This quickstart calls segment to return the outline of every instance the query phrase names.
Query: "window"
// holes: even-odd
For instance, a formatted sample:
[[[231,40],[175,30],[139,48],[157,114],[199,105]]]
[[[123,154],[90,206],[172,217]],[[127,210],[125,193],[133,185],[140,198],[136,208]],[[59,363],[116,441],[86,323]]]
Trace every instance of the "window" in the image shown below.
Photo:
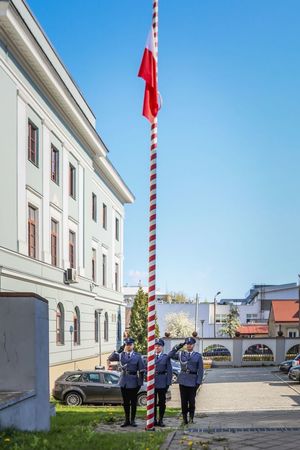
[[[107,341],[109,340],[109,321],[108,314],[106,311],[104,318],[104,340]]]
[[[52,144],[51,146],[51,180],[57,184],[59,185],[59,152]]]
[[[74,199],[76,199],[76,170],[74,166],[70,163],[69,166],[69,195]]]
[[[106,273],[107,260],[107,256],[104,254],[102,256],[102,284],[105,288],[107,284]]]
[[[56,344],[59,345],[63,345],[64,343],[64,309],[62,304],[60,302],[57,306],[56,313]]]
[[[216,314],[216,323],[225,323],[227,318],[227,315],[225,314]]]
[[[28,208],[28,256],[35,258],[37,257],[37,235],[38,237],[37,228],[37,216],[38,212],[37,208],[32,207],[34,206],[29,205]]]
[[[92,248],[92,279],[95,283],[96,279],[96,249]]]
[[[80,382],[82,377],[82,374],[80,373],[75,373],[77,374],[72,374],[67,377],[65,381],[74,382]]]
[[[118,291],[119,289],[119,264],[117,263],[115,263],[115,290]]]
[[[119,380],[120,382],[120,377],[117,375],[110,373],[104,372],[103,374],[102,372],[103,382],[106,384],[118,384]]]
[[[28,121],[28,160],[32,162],[34,165],[38,166],[38,128],[30,121]]]
[[[255,319],[256,321],[258,315],[256,314],[246,314],[246,321],[247,323],[251,322],[255,322]]]
[[[291,330],[288,331],[288,336],[289,338],[293,338],[297,337],[297,331]]]
[[[122,338],[121,331],[122,322],[121,321],[121,314],[119,310],[118,314],[117,331],[117,341],[120,342]]]
[[[118,242],[119,240],[119,219],[117,218],[115,218],[115,238]]]
[[[76,235],[73,231],[69,230],[69,260],[70,268],[75,268],[76,264],[76,255],[75,251],[76,241]]]
[[[92,193],[92,218],[96,223],[97,219],[97,198],[96,194]]]
[[[95,311],[95,318],[94,316],[95,324],[95,342],[99,342],[99,320],[97,311]]]
[[[58,222],[53,219],[51,219],[51,263],[53,266],[57,266],[58,258]]]
[[[90,382],[96,383],[100,383],[100,374],[98,373],[88,373],[90,374],[85,374],[87,378],[87,381]]]
[[[107,227],[107,207],[103,202],[103,209],[102,211],[103,215],[102,219],[103,223],[103,227],[106,231]]]
[[[73,330],[74,335],[74,337],[73,335],[74,345],[80,345],[80,312],[78,307],[76,307],[74,313],[73,323],[73,327],[74,331]]]

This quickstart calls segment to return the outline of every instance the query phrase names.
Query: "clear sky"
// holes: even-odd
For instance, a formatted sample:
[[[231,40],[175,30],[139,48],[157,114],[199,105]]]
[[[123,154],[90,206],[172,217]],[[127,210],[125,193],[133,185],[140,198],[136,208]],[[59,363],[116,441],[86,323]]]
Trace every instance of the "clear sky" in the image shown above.
[[[162,290],[183,291],[190,295],[199,293],[201,299],[211,299],[219,289],[224,297],[242,297],[253,283],[280,283],[296,281],[300,268],[300,173],[300,1],[293,0],[160,0],[159,21],[159,86],[163,99],[163,107],[159,115],[158,218],[158,243],[157,286]],[[28,0],[29,5],[86,98],[97,118],[97,129],[110,151],[110,158],[136,197],[136,202],[126,207],[124,281],[133,284],[147,281],[148,237],[148,209],[149,127],[141,112],[144,85],[137,74],[151,20],[152,0]]]

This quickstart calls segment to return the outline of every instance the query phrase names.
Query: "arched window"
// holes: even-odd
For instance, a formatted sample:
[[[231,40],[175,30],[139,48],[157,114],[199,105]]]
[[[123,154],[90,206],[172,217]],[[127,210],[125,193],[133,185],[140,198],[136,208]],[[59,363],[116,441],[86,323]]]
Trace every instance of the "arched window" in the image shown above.
[[[74,314],[73,324],[74,332],[74,338],[73,336],[74,341],[74,345],[80,345],[80,312],[78,307],[75,307]]]
[[[99,340],[99,319],[97,311],[95,311],[95,318],[94,316],[95,324],[95,342],[98,342]]]
[[[109,321],[108,314],[106,311],[104,318],[105,316],[104,321],[104,340],[107,341],[109,340]]]
[[[56,344],[59,345],[63,345],[64,343],[64,309],[62,303],[58,303],[56,311]]]

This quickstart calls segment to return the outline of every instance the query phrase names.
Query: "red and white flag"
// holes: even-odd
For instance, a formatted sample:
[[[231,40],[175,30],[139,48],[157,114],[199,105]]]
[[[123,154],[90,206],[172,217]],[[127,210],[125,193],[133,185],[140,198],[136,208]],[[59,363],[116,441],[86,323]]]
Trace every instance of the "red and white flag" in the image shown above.
[[[152,124],[158,113],[159,108],[159,96],[157,84],[157,64],[156,51],[154,41],[153,28],[151,27],[148,37],[141,64],[139,71],[138,76],[144,79],[146,83],[145,88],[144,100],[143,109],[143,114]]]

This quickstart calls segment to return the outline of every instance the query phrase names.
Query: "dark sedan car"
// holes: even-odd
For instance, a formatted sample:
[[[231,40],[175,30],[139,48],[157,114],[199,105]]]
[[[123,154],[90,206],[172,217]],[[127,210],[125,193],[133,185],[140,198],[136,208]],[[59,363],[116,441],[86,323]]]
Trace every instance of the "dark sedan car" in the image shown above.
[[[288,360],[281,362],[279,365],[279,370],[283,371],[284,372],[288,373],[290,369],[292,366],[292,364],[293,360]]]
[[[288,374],[289,378],[290,379],[294,381],[298,381],[300,384],[300,365],[296,365],[298,366],[295,366],[290,369]]]
[[[55,399],[65,402],[68,406],[78,406],[83,403],[88,404],[118,404],[122,403],[122,399],[121,390],[119,384],[121,374],[118,372],[99,370],[101,371],[80,371],[66,372],[59,377],[55,382],[55,385],[52,394]],[[138,392],[138,406],[146,406],[146,393],[147,387],[145,382]],[[171,400],[171,394],[169,390],[167,393],[167,400]]]

